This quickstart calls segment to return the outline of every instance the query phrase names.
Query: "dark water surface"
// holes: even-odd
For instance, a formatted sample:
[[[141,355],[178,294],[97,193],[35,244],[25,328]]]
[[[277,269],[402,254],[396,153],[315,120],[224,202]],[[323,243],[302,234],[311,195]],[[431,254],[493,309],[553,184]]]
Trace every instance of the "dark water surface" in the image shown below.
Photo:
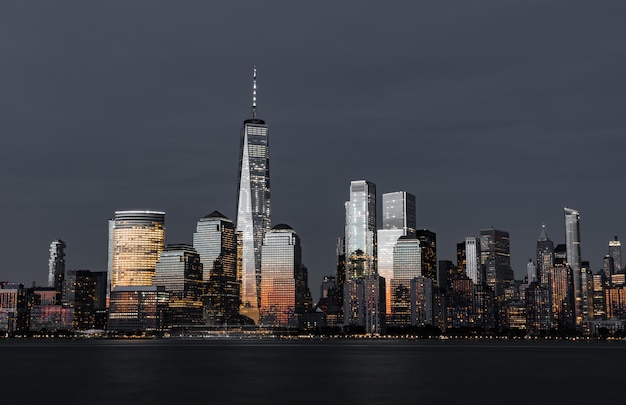
[[[302,340],[294,341],[262,340],[19,340],[0,340],[0,397],[3,405],[20,400],[24,403],[147,404],[183,404],[192,403],[215,404],[390,404],[471,403],[494,404],[594,403],[600,400],[624,400],[626,396],[626,376],[623,365],[626,360],[626,342],[447,341],[333,340]]]

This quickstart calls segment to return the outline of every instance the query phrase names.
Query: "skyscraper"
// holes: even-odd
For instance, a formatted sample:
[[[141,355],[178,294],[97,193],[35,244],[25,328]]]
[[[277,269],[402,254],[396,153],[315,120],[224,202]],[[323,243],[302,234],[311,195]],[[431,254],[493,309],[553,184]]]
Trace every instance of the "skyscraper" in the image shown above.
[[[365,180],[351,181],[350,190],[350,200],[345,203],[346,214],[345,237],[347,279],[360,278],[372,275],[377,273],[376,264],[377,247],[376,212],[376,188],[375,184]]]
[[[115,211],[115,218],[109,221],[109,266],[108,270],[110,279],[109,293],[118,286],[151,286],[156,264],[164,247],[165,231],[164,225],[165,213],[158,211]]]
[[[481,244],[479,238],[473,236],[471,237],[466,237],[465,242],[465,258],[466,262],[465,273],[472,281],[474,285],[485,283],[483,272],[483,268],[481,265]]]
[[[65,254],[64,250],[66,247],[66,243],[59,239],[51,242],[49,250],[49,264],[48,287],[54,287],[56,294],[56,302],[61,304],[65,273]]]
[[[613,269],[614,269],[613,273],[619,273],[623,271],[621,259],[621,242],[619,241],[617,236],[615,236],[613,241],[609,241],[609,254],[613,260]]]
[[[184,244],[173,244],[165,246],[155,267],[155,272],[152,283],[153,286],[163,286],[169,294],[169,305],[173,318],[173,327],[181,327],[201,323],[203,314],[201,301],[203,270],[199,255],[192,246]]]
[[[270,214],[269,142],[268,133],[268,127],[265,121],[257,118],[256,91],[257,87],[255,66],[253,76],[252,118],[245,120],[241,132],[237,207],[236,230],[241,236],[241,275],[242,279],[241,296],[242,313],[258,322],[258,313],[260,298],[261,266],[261,248],[264,234],[269,230],[271,225]]]
[[[385,279],[379,276],[377,271],[376,186],[367,180],[351,181],[350,190],[350,200],[345,203],[346,221],[345,232],[346,265],[347,275],[344,290],[344,324],[351,327],[364,328],[364,333],[380,333],[384,328],[386,306],[385,291]]]
[[[486,284],[492,288],[497,296],[501,295],[504,282],[513,280],[513,272],[510,265],[510,242],[509,233],[505,231],[494,229],[493,227],[488,229],[482,229],[480,232],[480,250],[481,264],[485,272],[486,280]]]
[[[387,317],[396,325],[411,325],[411,310],[414,305],[410,295],[415,291],[411,291],[412,283],[413,278],[422,277],[422,252],[420,240],[414,235],[407,235],[399,238],[396,243],[393,250],[393,274],[389,279],[385,280],[388,286],[387,291],[392,295],[386,299],[390,304],[389,311],[392,317]]]
[[[437,282],[437,250],[436,233],[426,229],[416,230],[417,239],[420,241],[422,253],[422,275],[427,278],[431,279],[436,286]]]
[[[260,324],[275,327],[302,327],[304,319],[308,286],[306,284],[306,270],[302,264],[300,238],[290,226],[283,224],[278,224],[265,234],[262,249],[261,276],[261,287]]]
[[[386,311],[388,318],[391,313],[391,294],[390,290],[394,264],[393,259],[394,246],[400,237],[409,235],[414,236],[416,224],[416,207],[415,196],[409,193],[402,191],[397,192],[387,193],[382,195],[382,229],[377,230],[377,270],[379,275],[385,278],[387,291],[386,292]]]
[[[565,207],[564,211],[567,263],[570,267],[572,272],[573,289],[574,293],[574,317],[576,325],[580,325],[582,321],[582,296],[581,267],[581,257],[580,234],[579,224],[580,216],[578,211]]]
[[[238,318],[240,299],[240,282],[237,278],[237,248],[235,230],[233,222],[217,211],[213,212],[200,219],[193,237],[193,246],[200,256],[200,260],[203,265],[203,282],[206,289],[206,293],[203,299],[206,320],[211,324],[233,323]]]
[[[537,260],[536,264],[537,268],[537,276],[540,282],[545,285],[549,283],[548,274],[551,268],[553,259],[554,245],[552,241],[548,238],[546,230],[546,225],[542,223],[542,227],[537,241],[536,250]]]

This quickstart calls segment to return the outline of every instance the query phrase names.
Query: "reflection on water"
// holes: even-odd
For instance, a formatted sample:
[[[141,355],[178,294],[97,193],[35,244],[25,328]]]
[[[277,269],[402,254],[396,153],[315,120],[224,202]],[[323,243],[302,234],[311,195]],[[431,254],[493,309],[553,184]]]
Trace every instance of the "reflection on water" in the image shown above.
[[[224,403],[386,404],[395,403],[457,403],[479,399],[484,403],[545,403],[548,398],[579,403],[596,398],[599,394],[608,399],[622,395],[622,374],[604,372],[626,358],[626,342],[553,342],[391,341],[361,341],[345,340],[321,341],[223,340],[131,340],[40,341],[6,340],[0,342],[2,401],[26,399],[26,403],[51,402],[103,404]]]

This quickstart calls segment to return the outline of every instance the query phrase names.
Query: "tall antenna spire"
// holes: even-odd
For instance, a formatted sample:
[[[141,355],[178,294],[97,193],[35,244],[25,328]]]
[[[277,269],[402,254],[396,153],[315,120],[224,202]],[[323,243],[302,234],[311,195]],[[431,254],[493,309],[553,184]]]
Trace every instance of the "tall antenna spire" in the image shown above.
[[[257,106],[256,103],[256,92],[257,88],[256,79],[257,75],[256,70],[256,65],[254,65],[253,72],[253,86],[252,107],[252,119],[256,119]]]

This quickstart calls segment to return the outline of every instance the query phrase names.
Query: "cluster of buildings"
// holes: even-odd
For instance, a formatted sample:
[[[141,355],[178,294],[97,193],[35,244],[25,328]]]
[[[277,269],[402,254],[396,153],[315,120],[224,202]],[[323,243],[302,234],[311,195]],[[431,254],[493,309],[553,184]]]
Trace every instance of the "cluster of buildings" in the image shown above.
[[[8,333],[97,330],[118,333],[157,333],[235,327],[296,330],[338,327],[349,333],[379,334],[429,326],[443,333],[462,330],[493,331],[515,330],[537,336],[573,331],[593,334],[602,329],[623,332],[626,315],[626,282],[621,260],[621,245],[617,238],[610,242],[603,269],[594,273],[580,255],[579,212],[565,207],[565,244],[554,245],[542,227],[537,243],[536,259],[528,262],[526,279],[516,281],[510,264],[509,232],[488,228],[458,244],[456,262],[437,259],[436,232],[416,227],[416,197],[405,190],[382,194],[382,225],[378,227],[376,185],[366,180],[352,181],[345,209],[345,234],[337,239],[337,270],[322,280],[320,301],[313,304],[299,236],[288,224],[271,225],[268,125],[256,115],[256,68],[253,77],[252,117],[244,121],[241,135],[236,218],[234,222],[216,210],[198,220],[192,244],[165,244],[165,212],[142,210],[117,211],[109,223],[107,271],[65,270],[65,242],[56,239],[50,246],[48,287],[0,282],[0,330]]]
[[[429,230],[416,228],[415,197],[404,191],[382,194],[382,227],[378,229],[376,217],[376,187],[371,181],[351,181],[350,200],[345,203],[346,213],[345,235],[337,240],[337,271],[335,276],[325,277],[319,307],[324,310],[326,324],[342,325],[357,333],[378,334],[428,327],[446,333],[494,333],[513,332],[519,335],[544,336],[567,334],[598,335],[603,329],[608,333],[623,332],[626,319],[626,275],[621,260],[621,243],[616,237],[609,242],[602,269],[592,272],[588,261],[582,261],[578,210],[564,208],[565,243],[556,245],[548,238],[544,224],[537,240],[536,259],[529,259],[525,280],[515,280],[510,261],[510,238],[508,232],[492,228],[482,229],[478,236],[469,236],[457,245],[457,261],[437,260],[436,234]]]

